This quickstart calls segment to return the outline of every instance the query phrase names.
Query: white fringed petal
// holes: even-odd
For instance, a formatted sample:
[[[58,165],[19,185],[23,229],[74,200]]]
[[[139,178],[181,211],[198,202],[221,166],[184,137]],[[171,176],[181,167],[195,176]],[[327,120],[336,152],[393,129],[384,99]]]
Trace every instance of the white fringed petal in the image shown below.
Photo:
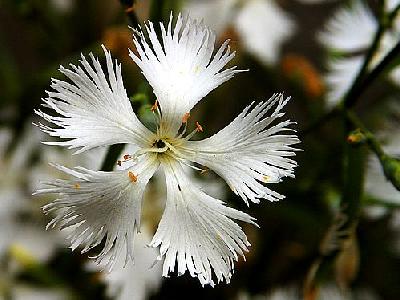
[[[247,204],[249,200],[257,203],[262,197],[271,201],[279,200],[285,197],[267,188],[266,183],[280,182],[282,177],[294,177],[294,168],[297,163],[287,157],[294,156],[294,149],[290,146],[299,142],[296,135],[283,134],[293,122],[288,120],[271,126],[274,121],[284,116],[282,109],[289,99],[284,99],[282,94],[275,94],[269,100],[255,105],[251,104],[227,126],[216,134],[204,140],[198,141],[189,141],[179,149],[187,159],[208,167],[222,177],[236,194],[243,198]],[[270,116],[265,116],[275,105],[276,107]]]
[[[182,167],[177,161],[170,159],[163,162],[166,177],[167,191],[167,201],[165,210],[156,233],[149,246],[155,247],[160,246],[160,257],[165,256],[163,268],[163,276],[168,276],[169,272],[174,272],[176,263],[178,275],[182,275],[188,270],[191,276],[198,277],[202,285],[208,284],[213,285],[213,271],[219,283],[224,280],[228,283],[233,271],[234,261],[238,259],[238,254],[243,256],[249,245],[247,238],[243,231],[232,219],[239,220],[254,224],[254,219],[247,214],[225,206],[223,202],[204,193],[190,182]]]
[[[69,180],[57,180],[46,183],[46,187],[39,190],[35,194],[42,194],[55,193],[60,194],[57,199],[44,207],[45,213],[55,213],[56,217],[49,223],[48,227],[58,226],[62,229],[72,227],[73,231],[69,237],[71,241],[71,248],[83,247],[82,253],[86,252],[105,240],[105,244],[101,252],[95,257],[97,263],[104,265],[111,269],[123,246],[126,246],[126,262],[129,258],[133,259],[133,243],[134,231],[139,228],[143,192],[147,183],[159,165],[155,155],[145,155],[140,157],[138,163],[127,170],[110,172],[94,171],[79,167],[72,169],[60,166],[55,166],[60,170],[76,178]],[[137,177],[134,181],[132,174]]]
[[[146,28],[149,38],[145,38],[143,32],[134,31],[134,41],[139,57],[131,51],[130,56],[141,69],[143,74],[153,88],[161,107],[163,119],[161,129],[170,134],[175,134],[181,125],[183,115],[191,110],[197,102],[218,86],[233,77],[235,73],[242,72],[234,67],[222,71],[223,67],[235,56],[230,51],[227,40],[214,55],[215,34],[201,23],[188,17],[183,17],[179,14],[174,28],[172,28],[172,14],[167,29],[160,23],[162,38],[161,43],[158,39],[153,24],[150,20]]]
[[[319,35],[319,39],[326,47],[341,51],[360,51],[368,48],[371,44],[378,26],[377,20],[376,19],[366,5],[364,1],[357,0],[352,3],[352,6],[346,6],[339,9],[332,19],[328,23],[325,30]]]
[[[53,79],[51,86],[55,91],[48,92],[48,97],[44,99],[44,106],[53,110],[57,115],[51,115],[39,110],[35,112],[56,127],[51,127],[43,124],[39,124],[40,129],[50,135],[69,140],[54,142],[46,142],[46,144],[67,146],[72,149],[78,148],[78,153],[99,146],[121,143],[131,143],[145,147],[150,143],[151,132],[143,126],[134,113],[131,106],[124,87],[121,74],[121,67],[116,62],[114,66],[110,53],[103,47],[106,57],[108,76],[105,75],[98,60],[91,53],[92,67],[82,54],[81,66],[70,65],[72,69],[60,68],[60,72],[71,80],[73,84],[60,80]]]

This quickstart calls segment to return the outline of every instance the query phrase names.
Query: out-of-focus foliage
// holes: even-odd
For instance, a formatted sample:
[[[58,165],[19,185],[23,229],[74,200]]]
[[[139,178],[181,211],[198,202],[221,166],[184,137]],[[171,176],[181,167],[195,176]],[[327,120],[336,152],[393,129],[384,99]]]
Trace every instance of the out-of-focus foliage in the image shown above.
[[[399,97],[398,81],[382,76],[376,77],[367,85],[359,87],[362,91],[351,110],[358,116],[354,124],[327,104],[331,96],[338,103],[352,83],[373,39],[376,28],[371,30],[372,38],[362,48],[342,53],[321,44],[321,33],[339,9],[351,9],[345,5],[361,1],[378,27],[382,12],[380,1],[220,0],[139,0],[135,1],[121,0],[2,0],[0,6],[0,299],[146,299],[172,299],[192,297],[202,299],[282,299],[344,299],[398,299],[400,295],[400,194],[386,178],[371,144],[377,143],[385,155],[385,174],[399,184]],[[42,215],[40,207],[53,199],[31,196],[41,181],[62,176],[47,163],[56,162],[71,167],[77,165],[106,170],[113,168],[123,148],[98,149],[76,156],[62,149],[43,146],[40,142],[47,139],[30,123],[35,120],[34,111],[49,88],[50,78],[62,78],[58,66],[77,62],[81,54],[92,52],[103,59],[100,45],[104,44],[122,64],[124,81],[134,109],[146,125],[151,122],[150,108],[155,99],[153,93],[128,55],[128,48],[134,49],[128,25],[137,26],[136,22],[168,20],[171,10],[184,12],[201,18],[218,33],[218,45],[228,38],[237,54],[233,64],[251,71],[240,74],[210,94],[192,113],[192,118],[201,121],[205,136],[210,136],[224,126],[250,102],[267,99],[273,92],[283,92],[292,98],[288,107],[290,119],[297,121],[297,128],[302,142],[296,158],[298,165],[295,179],[288,179],[275,188],[287,198],[273,203],[265,201],[248,209],[235,195],[219,184],[215,174],[192,174],[207,189],[211,188],[231,205],[245,210],[257,219],[260,229],[249,226],[244,228],[252,245],[245,262],[240,259],[230,284],[202,288],[198,282],[187,274],[179,277],[161,278],[160,263],[151,268],[155,255],[144,245],[154,232],[163,207],[164,192],[157,179],[153,180],[146,193],[147,205],[144,209],[144,228],[137,251],[137,266],[112,274],[103,273],[78,252],[71,252],[65,240],[68,233],[44,230],[51,217]],[[339,93],[331,92],[338,80],[348,82],[346,88]],[[358,128],[360,134],[372,134],[372,140],[361,138],[353,130]],[[391,11],[397,7],[396,1],[387,1]],[[346,31],[346,37],[357,37],[358,32]],[[395,56],[390,65],[395,68],[400,58]],[[337,70],[333,82],[329,80],[332,70]],[[399,35],[394,34],[394,45],[399,42]]]

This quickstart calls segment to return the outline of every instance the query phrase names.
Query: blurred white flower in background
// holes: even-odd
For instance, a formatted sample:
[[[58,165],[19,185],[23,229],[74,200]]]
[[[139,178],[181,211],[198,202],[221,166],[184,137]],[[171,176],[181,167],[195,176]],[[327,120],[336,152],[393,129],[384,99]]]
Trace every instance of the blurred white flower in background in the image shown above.
[[[16,300],[66,300],[71,299],[71,295],[70,295],[65,291],[60,288],[60,289],[43,288],[26,285],[20,284],[14,287],[11,295],[11,299]]]
[[[398,0],[386,0],[385,3],[385,4],[387,8],[387,10],[391,11],[397,7],[399,4],[400,6],[400,1]]]
[[[265,64],[275,64],[279,58],[280,50],[283,43],[295,33],[295,26],[294,22],[287,13],[283,10],[273,0],[206,0],[202,1],[196,0],[188,1],[184,9],[190,15],[198,19],[202,19],[220,36],[231,27],[236,32],[240,41],[248,52]]]
[[[328,61],[328,72],[326,76],[326,80],[328,88],[327,100],[330,107],[338,103],[351,86],[363,63],[365,54],[359,54],[366,51],[372,43],[376,32],[378,28],[378,21],[373,14],[365,1],[355,0],[339,9],[335,14],[328,22],[324,30],[319,35],[319,39],[322,44],[328,48],[336,52],[335,56]],[[386,32],[383,36],[377,53],[371,62],[369,68],[376,66],[395,45],[399,39],[400,35],[400,17],[398,15],[394,22],[394,27]],[[400,69],[396,68],[391,73],[389,78],[400,85]],[[386,8],[389,12],[392,8],[392,5]]]
[[[358,73],[363,63],[363,58],[358,56],[355,57],[345,58],[340,57],[336,58],[332,58],[327,62],[327,66],[330,71],[325,75],[324,79],[328,88],[327,95],[328,106],[333,106],[338,103],[349,89],[355,77]]]
[[[315,291],[311,292],[311,294],[304,297],[303,292],[300,288],[294,285],[287,286],[276,288],[266,295],[260,295],[252,296],[245,292],[240,293],[237,298],[237,300],[297,300],[304,299],[327,300],[349,300],[353,299],[368,300],[376,300],[381,299],[376,296],[374,292],[368,289],[357,288],[352,291],[344,292],[339,289],[334,283],[325,283],[320,286],[316,287]]]
[[[327,3],[336,1],[338,0],[296,0],[302,3],[309,4],[314,4]]]
[[[43,138],[43,134],[38,130],[32,127],[31,122],[28,122],[14,146],[12,142],[14,137],[10,130],[4,129],[0,131],[0,177],[0,260],[6,257],[8,264],[0,264],[0,282],[7,282],[5,288],[9,288],[13,299],[69,299],[63,290],[56,290],[42,289],[31,286],[25,286],[20,283],[17,276],[19,272],[30,268],[31,264],[42,266],[52,258],[57,248],[66,246],[64,232],[46,231],[44,227],[48,219],[41,213],[41,206],[46,199],[32,198],[32,192],[38,188],[40,180],[53,178],[61,173],[55,173],[55,169],[48,166],[48,161],[55,158],[67,165],[83,165],[96,168],[103,158],[106,149],[98,148],[79,155],[71,156],[71,151],[60,149],[45,147],[40,142]],[[0,286],[0,298],[4,291]]]
[[[107,285],[107,296],[120,300],[140,300],[148,299],[149,294],[156,291],[160,286],[162,279],[162,263],[155,263],[158,254],[156,249],[148,247],[152,237],[152,235],[146,226],[142,226],[141,232],[136,235],[135,242],[135,264],[128,264],[124,267],[123,257],[121,256],[115,268],[109,273],[104,273],[105,281]]]
[[[8,131],[2,131],[0,135],[1,151],[1,155],[0,190],[0,256],[5,254],[12,247],[21,247],[36,259],[42,262],[50,258],[57,246],[57,239],[54,238],[54,233],[44,231],[43,226],[45,220],[40,212],[40,204],[31,197],[32,190],[29,189],[30,179],[30,173],[33,157],[38,154],[37,152],[41,134],[40,135],[38,130],[33,130],[29,123],[24,131],[17,144],[12,150],[5,152],[10,146],[12,137],[12,133]]]
[[[63,13],[67,13],[71,11],[72,10],[75,3],[75,0],[51,0],[51,3],[55,9],[59,12]]]

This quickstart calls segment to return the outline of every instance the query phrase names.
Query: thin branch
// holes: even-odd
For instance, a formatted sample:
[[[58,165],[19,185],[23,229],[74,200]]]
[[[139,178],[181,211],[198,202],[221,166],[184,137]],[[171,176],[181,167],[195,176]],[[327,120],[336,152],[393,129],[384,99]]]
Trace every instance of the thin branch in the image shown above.
[[[120,0],[121,5],[124,6],[125,10],[125,12],[129,20],[130,25],[133,27],[137,27],[138,24],[139,26],[139,21],[135,12],[135,0]]]

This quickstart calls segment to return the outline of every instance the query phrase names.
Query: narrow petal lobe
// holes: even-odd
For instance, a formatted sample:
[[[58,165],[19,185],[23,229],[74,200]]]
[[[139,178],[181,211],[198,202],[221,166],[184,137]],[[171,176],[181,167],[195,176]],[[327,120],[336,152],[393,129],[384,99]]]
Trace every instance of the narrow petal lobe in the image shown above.
[[[204,25],[195,20],[179,15],[173,28],[172,24],[173,20],[172,14],[167,28],[160,22],[162,41],[158,39],[153,25],[150,20],[146,28],[148,40],[142,32],[134,31],[134,41],[138,55],[131,51],[130,56],[141,69],[143,74],[153,88],[161,107],[163,118],[163,128],[166,133],[175,134],[181,125],[182,116],[190,111],[196,103],[219,85],[233,77],[235,73],[241,72],[234,67],[221,71],[234,56],[230,51],[227,40],[214,55],[215,34]]]
[[[202,285],[208,284],[213,285],[213,272],[219,282],[225,280],[228,284],[233,271],[234,263],[238,258],[238,254],[243,256],[249,245],[246,236],[242,230],[232,219],[239,220],[254,224],[254,219],[247,214],[225,206],[222,201],[216,199],[206,194],[198,188],[190,181],[177,161],[169,159],[162,162],[166,175],[167,191],[167,201],[165,210],[156,233],[149,246],[155,247],[160,246],[160,256],[165,256],[163,268],[163,276],[166,276],[177,268],[178,275],[182,275],[188,270],[191,276],[198,277]]]
[[[294,177],[294,168],[297,163],[288,157],[294,155],[295,149],[290,146],[299,142],[296,135],[283,133],[292,130],[287,127],[293,123],[288,120],[272,125],[274,121],[285,115],[281,111],[289,99],[284,99],[282,94],[275,94],[269,100],[255,105],[251,104],[227,126],[216,134],[204,140],[188,142],[178,149],[186,159],[196,162],[213,170],[225,180],[234,192],[246,201],[258,202],[262,197],[271,201],[279,200],[285,197],[268,188],[265,184],[280,182],[283,177]],[[270,117],[265,115],[276,106]]]
[[[73,149],[78,148],[78,153],[98,146],[109,145],[119,143],[131,143],[144,147],[148,144],[151,133],[139,120],[134,113],[131,106],[124,87],[121,74],[121,66],[113,63],[110,53],[103,47],[106,58],[108,77],[104,74],[99,61],[90,53],[92,66],[82,54],[81,66],[71,65],[71,70],[61,67],[60,71],[71,80],[72,84],[64,81],[53,79],[51,86],[54,90],[49,92],[47,98],[43,99],[43,106],[53,111],[58,115],[50,115],[40,110],[35,112],[50,124],[56,125],[52,127],[39,123],[40,129],[50,135],[68,140],[51,142],[45,144],[66,146]]]
[[[60,194],[57,199],[44,207],[45,213],[53,213],[57,216],[49,223],[48,227],[72,228],[73,230],[70,236],[71,248],[83,247],[82,253],[87,251],[104,241],[104,246],[101,252],[96,256],[96,262],[111,269],[117,257],[121,253],[122,247],[126,246],[126,262],[129,258],[133,259],[133,243],[134,231],[140,227],[140,219],[142,198],[145,187],[151,177],[158,167],[158,163],[154,155],[150,156],[142,156],[136,164],[128,170],[110,172],[94,171],[79,167],[72,169],[60,166],[55,166],[60,170],[76,178],[72,180],[56,180],[52,182],[46,183],[46,187],[37,191],[37,194],[55,193]],[[136,179],[132,181],[132,175]]]

